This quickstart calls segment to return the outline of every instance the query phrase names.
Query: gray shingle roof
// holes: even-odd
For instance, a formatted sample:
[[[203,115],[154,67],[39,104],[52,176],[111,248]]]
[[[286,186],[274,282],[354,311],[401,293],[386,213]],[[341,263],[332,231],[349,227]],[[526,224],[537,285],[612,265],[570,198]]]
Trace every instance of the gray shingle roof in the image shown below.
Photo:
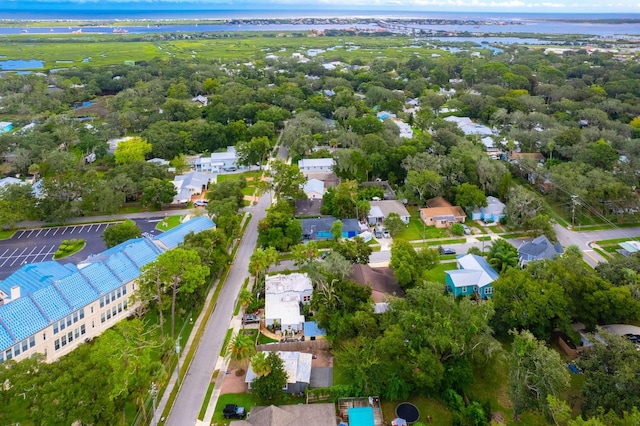
[[[551,259],[565,252],[559,243],[553,244],[548,240],[546,236],[542,235],[531,241],[523,243],[518,250],[519,257],[530,257],[534,260]]]

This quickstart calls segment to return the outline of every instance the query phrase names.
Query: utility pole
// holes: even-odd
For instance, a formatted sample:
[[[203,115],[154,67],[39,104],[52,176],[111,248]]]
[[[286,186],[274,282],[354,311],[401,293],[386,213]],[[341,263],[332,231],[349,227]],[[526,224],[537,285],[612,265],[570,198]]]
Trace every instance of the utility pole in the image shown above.
[[[577,195],[571,195],[572,205],[572,227],[576,226],[575,225],[575,210],[577,203]]]
[[[150,394],[152,398],[152,419],[151,426],[155,426],[157,425],[156,418],[156,401],[158,393],[158,390],[155,382],[152,382],[151,385]]]

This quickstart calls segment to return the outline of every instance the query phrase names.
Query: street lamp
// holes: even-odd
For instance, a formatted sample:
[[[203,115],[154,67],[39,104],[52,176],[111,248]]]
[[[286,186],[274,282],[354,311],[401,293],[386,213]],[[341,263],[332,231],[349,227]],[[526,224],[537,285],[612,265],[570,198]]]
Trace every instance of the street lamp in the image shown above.
[[[151,382],[151,387],[149,392],[152,398],[152,420],[151,424],[152,426],[156,426],[157,425],[156,420],[156,401],[158,393],[158,390],[155,382]]]

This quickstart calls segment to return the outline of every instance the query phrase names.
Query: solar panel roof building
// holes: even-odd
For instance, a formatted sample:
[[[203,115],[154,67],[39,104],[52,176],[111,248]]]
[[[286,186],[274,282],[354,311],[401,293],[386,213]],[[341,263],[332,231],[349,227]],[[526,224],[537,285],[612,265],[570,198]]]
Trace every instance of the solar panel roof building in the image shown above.
[[[136,291],[135,282],[143,266],[155,260],[159,254],[178,245],[189,232],[199,232],[216,226],[207,218],[197,218],[184,223],[153,239],[146,237],[130,240],[87,259],[77,265],[67,264],[51,261],[25,265],[0,283],[0,362],[11,359],[19,360],[35,353],[43,353],[48,361],[53,361],[74,349],[79,343],[96,336],[130,314],[129,297]]]

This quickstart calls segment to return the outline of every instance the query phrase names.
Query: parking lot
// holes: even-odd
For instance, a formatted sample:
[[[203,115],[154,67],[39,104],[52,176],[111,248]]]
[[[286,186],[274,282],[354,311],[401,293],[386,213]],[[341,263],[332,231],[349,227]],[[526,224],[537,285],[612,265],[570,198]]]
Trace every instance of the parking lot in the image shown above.
[[[4,279],[25,264],[52,260],[56,250],[64,240],[79,239],[85,240],[86,246],[78,253],[60,260],[64,263],[75,263],[84,259],[93,254],[104,251],[106,247],[101,237],[105,229],[118,222],[62,226],[56,227],[19,230],[9,239],[0,241],[0,280]],[[137,220],[136,222],[143,233],[156,234],[160,232],[154,229],[157,221]]]

